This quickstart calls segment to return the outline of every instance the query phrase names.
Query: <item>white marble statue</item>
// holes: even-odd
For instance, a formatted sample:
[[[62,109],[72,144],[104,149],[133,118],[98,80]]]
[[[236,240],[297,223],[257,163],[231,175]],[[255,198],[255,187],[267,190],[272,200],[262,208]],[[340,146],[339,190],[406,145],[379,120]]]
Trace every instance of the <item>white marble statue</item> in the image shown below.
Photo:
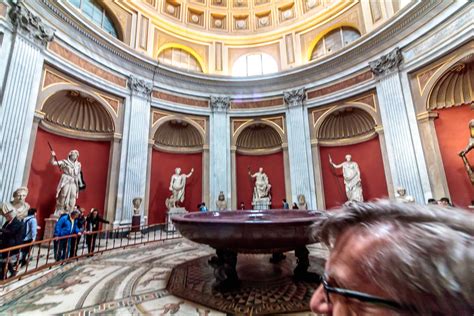
[[[298,209],[301,210],[307,210],[308,208],[306,200],[304,195],[303,194],[299,194],[297,197],[298,205]]]
[[[11,201],[2,203],[0,210],[0,215],[4,216],[7,213],[12,210],[15,212],[17,218],[20,220],[24,219],[27,215],[30,206],[25,200],[28,194],[28,187],[20,187],[13,192],[13,198]]]
[[[223,192],[224,191],[220,191],[218,198],[216,202],[216,204],[217,210],[222,211],[228,210],[227,209],[227,201],[225,200],[225,196]]]
[[[55,215],[59,215],[63,211],[71,212],[76,204],[79,193],[79,188],[81,184],[81,164],[78,160],[79,154],[78,150],[71,150],[69,153],[67,158],[62,160],[57,161],[55,152],[51,150],[51,156],[50,163],[53,165],[58,166],[62,172],[62,174],[56,190],[56,204]]]
[[[248,174],[252,177],[250,178],[255,178],[255,184],[253,192],[253,203],[257,203],[261,200],[266,198],[266,199],[270,200],[269,191],[270,193],[271,186],[269,182],[268,176],[263,172],[263,168],[261,166],[258,171],[258,172],[252,174],[249,168]]]
[[[166,201],[166,205],[169,209],[177,207],[177,203],[183,203],[185,195],[185,189],[186,181],[193,173],[194,169],[192,168],[189,174],[181,174],[181,168],[175,168],[175,174],[172,175],[170,183],[169,189],[173,194]]]
[[[410,195],[407,195],[406,189],[403,187],[398,187],[396,191],[396,195],[395,198],[397,202],[404,203],[414,203],[415,201],[414,197]]]
[[[362,189],[360,172],[359,167],[357,163],[353,161],[351,155],[347,154],[345,157],[346,161],[342,162],[341,164],[337,164],[333,163],[331,156],[329,156],[329,161],[331,165],[335,168],[342,168],[345,187],[346,195],[349,202],[352,201],[363,202],[363,196]]]

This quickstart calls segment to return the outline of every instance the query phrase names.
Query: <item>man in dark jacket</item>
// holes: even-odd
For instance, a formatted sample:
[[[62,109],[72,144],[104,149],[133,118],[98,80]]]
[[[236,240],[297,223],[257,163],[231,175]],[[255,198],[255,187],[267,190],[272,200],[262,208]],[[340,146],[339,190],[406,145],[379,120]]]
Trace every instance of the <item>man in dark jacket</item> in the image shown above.
[[[16,246],[22,244],[23,226],[21,221],[17,219],[15,211],[11,210],[5,214],[6,221],[0,231],[1,235],[0,242],[1,240],[0,249],[4,249]],[[16,275],[15,267],[16,263],[18,257],[19,249],[15,249],[17,250],[8,251],[1,253],[1,272],[0,279],[2,280],[7,278],[7,268],[10,273],[10,278]]]
[[[80,213],[75,221],[77,228],[81,233],[85,231],[85,226],[86,218],[84,214],[85,210],[82,208],[79,208],[77,211]],[[71,238],[71,244],[69,257],[73,257],[77,256],[77,252],[80,245],[81,237],[80,233],[75,237]]]
[[[69,214],[63,214],[58,220],[55,227],[54,237],[60,237],[72,235],[81,233],[77,226],[76,220],[79,215],[79,211],[73,211]],[[62,238],[57,241],[57,246],[55,250],[55,257],[56,261],[64,260],[68,257],[69,251],[71,247],[71,238]]]
[[[88,234],[86,237],[86,241],[88,249],[88,253],[91,254],[90,253],[94,252],[96,240],[97,238],[97,233],[93,233],[99,231],[99,225],[100,223],[104,223],[109,224],[110,222],[109,221],[104,219],[98,215],[98,209],[92,207],[91,211],[86,220],[86,231],[94,234]]]

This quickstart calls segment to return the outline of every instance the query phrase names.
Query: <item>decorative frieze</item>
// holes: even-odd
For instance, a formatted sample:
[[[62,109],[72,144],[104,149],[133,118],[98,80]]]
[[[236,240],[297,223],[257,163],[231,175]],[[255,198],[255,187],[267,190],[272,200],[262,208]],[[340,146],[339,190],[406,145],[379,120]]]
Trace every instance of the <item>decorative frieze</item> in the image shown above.
[[[302,106],[304,100],[306,96],[305,93],[304,88],[298,88],[300,89],[296,89],[284,92],[284,98],[285,104],[289,107],[293,107]]]
[[[216,112],[225,112],[229,109],[230,105],[230,97],[226,96],[211,96],[210,101],[211,109]]]
[[[43,22],[39,16],[32,14],[21,2],[13,5],[9,13],[9,16],[11,20],[13,25],[25,35],[35,40],[39,41],[42,45],[46,46],[48,42],[52,41],[54,37],[54,30]]]
[[[135,77],[132,75],[130,75],[127,83],[129,87],[133,94],[147,98],[151,96],[152,89],[153,87],[152,83],[146,81]]]
[[[370,70],[376,75],[382,75],[390,73],[394,71],[398,70],[398,66],[403,62],[403,56],[400,49],[397,47],[389,53],[380,57],[380,58],[374,61],[369,62]]]

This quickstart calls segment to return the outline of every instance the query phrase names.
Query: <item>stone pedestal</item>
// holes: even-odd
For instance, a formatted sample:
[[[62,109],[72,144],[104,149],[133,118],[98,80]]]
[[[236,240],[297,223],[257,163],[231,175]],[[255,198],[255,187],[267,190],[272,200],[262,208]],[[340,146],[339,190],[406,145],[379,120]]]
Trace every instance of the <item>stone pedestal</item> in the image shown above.
[[[132,227],[131,232],[136,232],[140,231],[141,217],[140,215],[133,215],[132,218]]]
[[[253,202],[252,203],[253,209],[256,210],[266,210],[270,209],[271,201],[270,203],[270,198],[261,198],[263,199],[256,200]]]
[[[57,217],[51,217],[45,219],[45,228],[43,238],[44,239],[52,238],[54,234],[54,230],[56,223],[58,219]]]
[[[188,213],[185,208],[180,207],[182,208],[171,208],[166,214],[166,222],[165,231],[168,232],[174,232],[176,231],[176,227],[174,225],[171,220],[172,217],[178,215],[183,215]]]

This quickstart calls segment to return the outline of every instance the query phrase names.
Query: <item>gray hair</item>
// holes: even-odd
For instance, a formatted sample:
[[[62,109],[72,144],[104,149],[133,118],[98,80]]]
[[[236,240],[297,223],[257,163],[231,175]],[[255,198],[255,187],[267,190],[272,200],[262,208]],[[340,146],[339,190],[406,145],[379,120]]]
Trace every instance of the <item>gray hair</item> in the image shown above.
[[[352,203],[336,211],[327,212],[326,217],[314,225],[315,237],[331,248],[339,236],[350,229],[355,233],[375,237],[380,240],[360,259],[359,265],[355,268],[397,302],[413,306],[418,314],[459,315],[472,315],[474,311],[474,216],[463,209],[431,207],[413,204],[397,203],[384,200],[371,203]]]

